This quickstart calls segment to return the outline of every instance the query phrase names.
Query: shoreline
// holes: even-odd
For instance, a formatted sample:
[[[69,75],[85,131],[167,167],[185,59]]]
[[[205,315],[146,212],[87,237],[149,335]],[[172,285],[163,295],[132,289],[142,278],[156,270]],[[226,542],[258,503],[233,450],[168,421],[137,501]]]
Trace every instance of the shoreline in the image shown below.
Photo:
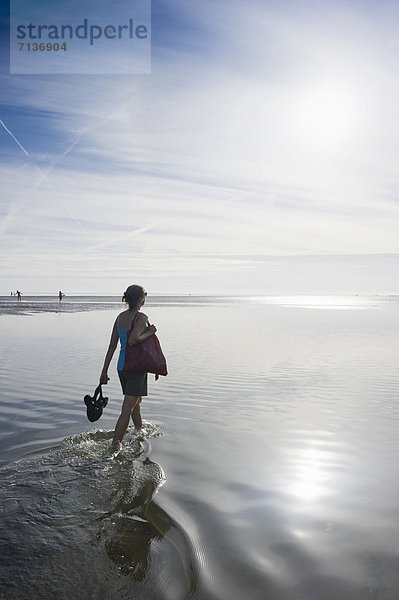
[[[329,309],[360,309],[373,308],[396,304],[399,300],[399,295],[342,295],[323,294],[303,295],[281,295],[246,296],[210,295],[186,295],[152,296],[147,299],[147,308],[166,307],[171,308],[217,306],[226,306],[241,305],[247,308],[263,305],[267,305],[271,307]],[[69,296],[61,301],[55,296],[24,296],[20,302],[13,296],[0,296],[0,316],[9,315],[29,315],[41,313],[72,313],[105,310],[123,310],[124,306],[119,296]]]
[[[94,303],[89,304],[83,303],[65,303],[65,304],[57,302],[44,304],[28,302],[20,302],[7,305],[0,302],[0,317],[8,315],[19,316],[27,316],[35,314],[48,313],[72,313],[105,310],[117,310],[117,306],[108,304]]]

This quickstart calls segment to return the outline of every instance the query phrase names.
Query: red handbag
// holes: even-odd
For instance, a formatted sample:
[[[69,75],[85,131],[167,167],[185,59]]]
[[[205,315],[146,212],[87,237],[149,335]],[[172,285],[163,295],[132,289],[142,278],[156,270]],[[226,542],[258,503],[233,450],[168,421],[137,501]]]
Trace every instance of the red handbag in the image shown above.
[[[166,362],[158,337],[154,334],[142,342],[132,345],[126,344],[123,372],[137,371],[154,373],[157,380],[159,375],[165,376],[168,374]],[[128,334],[127,338],[128,340],[134,326],[135,316]]]

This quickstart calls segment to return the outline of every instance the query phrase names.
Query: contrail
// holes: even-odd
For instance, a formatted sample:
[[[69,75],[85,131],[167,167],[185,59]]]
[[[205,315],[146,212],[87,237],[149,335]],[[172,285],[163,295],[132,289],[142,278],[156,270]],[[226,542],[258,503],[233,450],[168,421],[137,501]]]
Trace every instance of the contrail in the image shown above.
[[[37,189],[42,183],[46,182],[49,187],[56,193],[48,178],[48,176],[61,159],[65,158],[81,140],[90,132],[99,128],[104,124],[113,119],[119,112],[132,104],[137,99],[135,94],[130,100],[102,119],[98,120],[95,126],[83,130],[63,153],[56,158],[44,174],[32,158],[27,150],[5,124],[1,118],[0,123],[4,129],[11,137],[29,159],[42,178],[35,183],[33,189]],[[9,209],[8,214],[0,225],[0,235],[5,231],[10,220],[15,217],[16,210],[16,202],[13,202]],[[78,219],[69,211],[70,215],[82,232],[86,231]],[[108,242],[93,247],[93,249],[105,245],[111,244],[114,242]],[[144,226],[141,231],[140,229],[134,233],[141,233],[147,230]],[[26,203],[23,197],[20,203],[20,207]]]
[[[3,127],[10,135],[22,150],[24,152],[26,156],[29,156],[29,153],[18,140],[13,134],[6,126],[2,120],[0,118],[0,122]]]
[[[15,136],[7,127],[1,119],[0,118],[0,122],[3,127],[9,134],[26,155],[26,156],[30,158],[30,154],[29,153],[19,141]],[[39,173],[44,179],[45,176],[38,166],[36,164],[34,161],[32,161],[34,166]]]
[[[35,161],[31,158],[30,154],[26,149],[19,141],[16,137],[5,124],[0,118],[0,123],[6,131],[18,145],[24,153],[30,160],[35,168],[39,172],[41,179],[34,184],[33,189],[37,189],[41,184],[45,182],[53,191],[55,191],[53,187],[50,183],[47,178],[53,167],[52,167],[45,173],[36,165]],[[11,206],[9,210],[8,214],[3,221],[0,227],[0,234],[3,234],[12,216],[13,208],[15,212],[16,203],[14,202]],[[85,231],[83,227],[79,221],[75,216],[71,214],[71,218],[77,224],[81,231]],[[24,204],[24,198],[22,201],[22,207]],[[73,148],[74,143],[68,151]]]
[[[159,223],[155,223],[147,225],[138,228],[133,230],[128,233],[99,244],[89,247],[82,253],[85,254],[91,251],[118,243],[122,242],[127,239],[136,235],[140,235],[140,234],[153,229],[159,226]]]

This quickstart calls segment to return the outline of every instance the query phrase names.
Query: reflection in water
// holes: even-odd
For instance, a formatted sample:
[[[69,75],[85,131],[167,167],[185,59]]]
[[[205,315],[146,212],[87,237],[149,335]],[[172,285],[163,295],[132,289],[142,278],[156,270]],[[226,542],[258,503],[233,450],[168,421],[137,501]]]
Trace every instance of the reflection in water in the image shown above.
[[[148,457],[150,445],[148,440],[127,443],[119,455],[110,458],[104,452],[109,444],[111,433],[98,431],[66,439],[62,448],[34,460],[23,460],[2,469],[4,483],[0,495],[2,510],[2,524],[0,528],[0,541],[3,566],[0,572],[0,591],[7,599],[94,598],[136,598],[136,587],[145,584],[146,597],[183,599],[191,597],[196,587],[195,567],[184,531],[152,499],[165,480],[162,468]]]
[[[148,521],[141,521],[136,517],[120,516],[115,526],[115,534],[106,542],[105,547],[108,555],[120,568],[122,574],[131,575],[139,582],[145,581],[148,573],[151,548],[151,542],[155,541],[162,538],[154,528]]]
[[[119,567],[122,574],[131,576],[138,582],[146,581],[148,577],[152,542],[160,541],[172,524],[166,519],[164,531],[158,531],[148,517],[149,507],[154,495],[157,491],[164,478],[161,467],[147,457],[135,466],[132,460],[128,466],[125,459],[122,463],[118,460],[118,466],[123,465],[124,472],[122,478],[120,471],[118,475],[119,483],[118,487],[112,486],[108,494],[109,512],[101,518],[104,520],[103,527],[107,531],[105,547],[108,556]]]
[[[149,498],[149,502],[125,513],[120,513],[112,518],[107,529],[105,548],[108,556],[119,568],[121,574],[131,577],[138,583],[146,583],[146,590],[155,577],[158,581],[158,588],[168,590],[169,595],[173,589],[172,598],[178,598],[191,597],[196,588],[195,574],[193,565],[190,560],[181,561],[182,554],[188,555],[186,540],[165,511]]]
[[[180,540],[177,546],[172,545],[167,533],[176,526],[167,514],[153,501],[153,497],[164,480],[164,476],[160,466],[146,457],[144,461],[131,464],[132,474],[126,470],[126,460],[121,461],[126,477],[118,477],[119,483],[117,488],[113,486],[108,500],[110,511],[102,517],[105,534],[105,547],[108,557],[119,567],[122,574],[130,576],[138,582],[148,582],[154,577],[160,577],[160,558],[162,554],[162,577],[169,578],[171,570],[178,579],[179,549],[184,550],[184,538],[180,535]],[[189,564],[184,566],[182,577],[187,579],[188,587],[192,592],[195,588],[193,570]],[[165,563],[169,563],[169,568],[165,570]],[[166,581],[161,583],[168,587],[169,583]],[[168,547],[168,552],[164,552],[164,547]]]
[[[287,491],[302,501],[316,501],[328,493],[328,484],[330,480],[330,467],[333,454],[329,452],[310,446],[306,448],[300,449],[296,449],[296,458],[294,462],[295,468],[292,484]]]

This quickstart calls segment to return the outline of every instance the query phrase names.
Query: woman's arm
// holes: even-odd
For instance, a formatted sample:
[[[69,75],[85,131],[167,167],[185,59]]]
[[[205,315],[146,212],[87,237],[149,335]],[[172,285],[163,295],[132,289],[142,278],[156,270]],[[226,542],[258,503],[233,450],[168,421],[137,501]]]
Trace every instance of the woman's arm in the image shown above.
[[[146,325],[148,321],[148,317],[144,314],[140,313],[137,318],[132,331],[129,336],[128,340],[128,344],[132,345],[143,342],[146,339],[153,335],[156,331],[156,327],[153,325],[149,325],[146,331],[143,331],[146,329]]]
[[[102,371],[100,377],[100,384],[107,384],[109,379],[108,374],[108,369],[114,353],[117,346],[119,337],[117,330],[116,321],[115,323],[112,332],[110,341],[108,349],[106,354]]]

